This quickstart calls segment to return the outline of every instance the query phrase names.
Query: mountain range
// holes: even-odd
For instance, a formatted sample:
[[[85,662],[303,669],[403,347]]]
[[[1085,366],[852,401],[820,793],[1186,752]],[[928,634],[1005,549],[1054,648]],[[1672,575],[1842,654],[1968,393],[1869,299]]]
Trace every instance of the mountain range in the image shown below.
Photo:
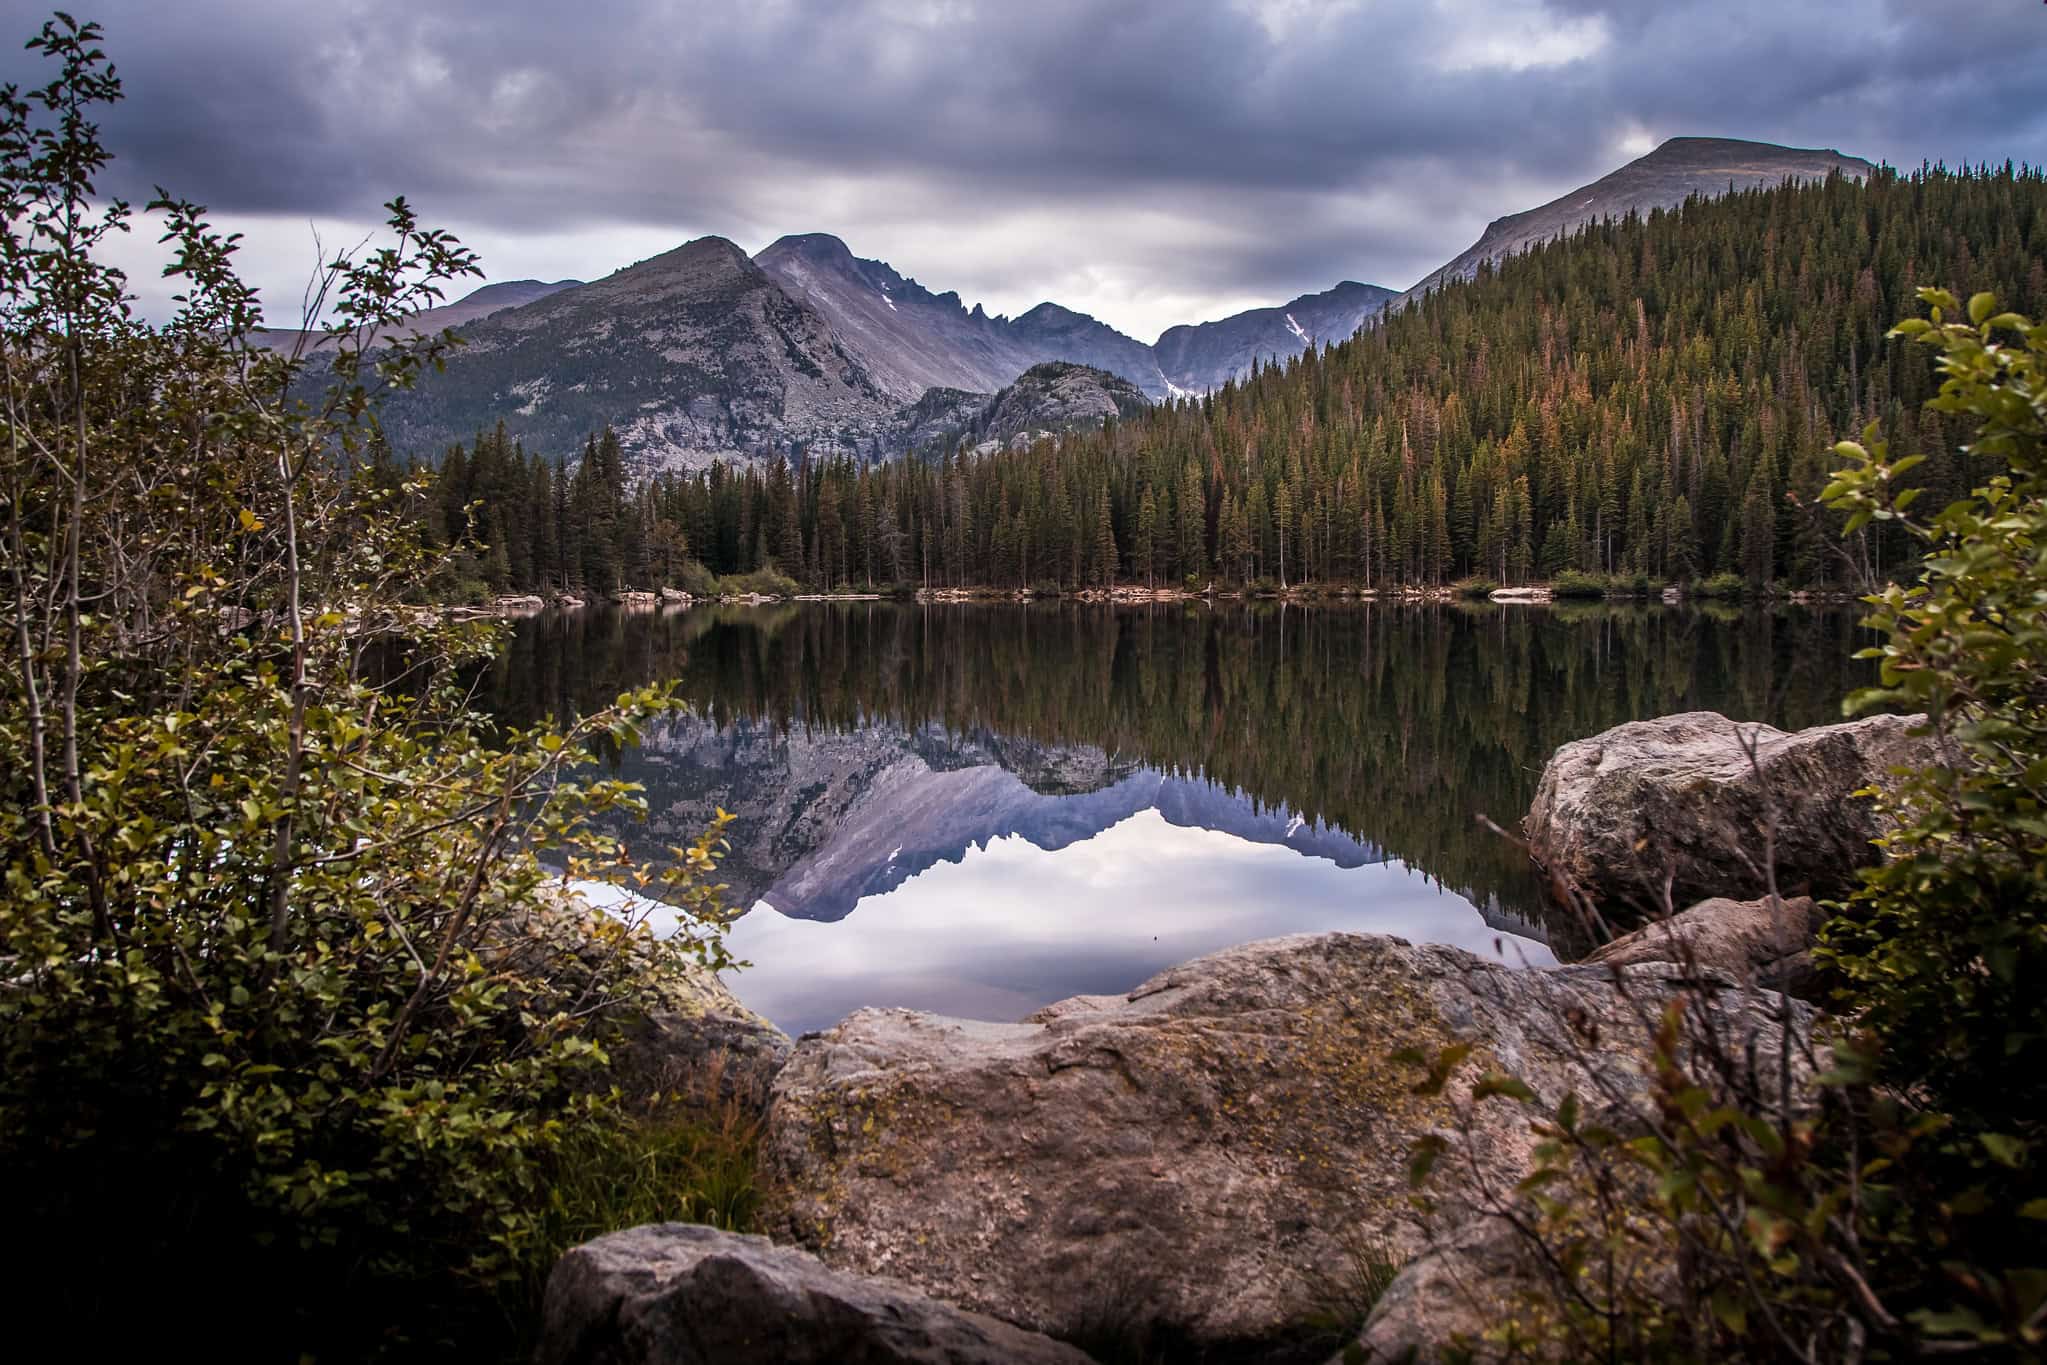
[[[641,471],[783,455],[843,455],[873,459],[1033,439],[1161,401],[1206,394],[1265,365],[1345,340],[1390,307],[1588,223],[1675,206],[1691,196],[1840,173],[1861,178],[1875,168],[1840,152],[1691,137],[1675,138],[1599,180],[1536,208],[1494,221],[1471,247],[1403,293],[1357,281],[1216,321],[1170,328],[1149,346],[1085,315],[1047,301],[1013,319],[964,304],[956,292],[935,292],[882,261],[857,257],[840,238],[820,233],[783,237],[752,257],[724,237],[703,237],[590,283],[514,281],[490,285],[418,318],[422,328],[455,327],[467,343],[440,373],[386,402],[384,424],[396,447],[426,457],[500,421],[530,448],[566,454],[609,424]],[[283,345],[296,333],[268,334]]]

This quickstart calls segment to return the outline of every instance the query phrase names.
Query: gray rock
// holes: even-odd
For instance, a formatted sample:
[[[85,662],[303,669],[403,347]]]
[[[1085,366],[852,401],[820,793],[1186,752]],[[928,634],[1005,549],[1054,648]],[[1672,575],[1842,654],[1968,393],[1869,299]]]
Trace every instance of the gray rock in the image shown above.
[[[1582,960],[1585,965],[1624,965],[1661,962],[1721,972],[1742,983],[1805,995],[1815,983],[1810,950],[1824,917],[1810,896],[1770,901],[1767,897],[1743,902],[1719,897],[1702,901],[1667,919],[1655,921],[1605,944]]]
[[[1334,1355],[1329,1365],[1497,1361],[1529,1358],[1485,1338],[1511,1321],[1539,1336],[1568,1291],[1551,1248],[1539,1247],[1527,1230],[1540,1225],[1540,1214],[1513,1185],[1523,1169],[1487,1173],[1484,1198],[1450,1206],[1434,1221],[1424,1249],[1404,1264],[1376,1300],[1351,1352]],[[1763,1114],[1774,1113],[1775,1083],[1780,1034],[1771,1011],[1787,1004],[1793,1028],[1788,1092],[1794,1111],[1807,1112],[1815,1101],[1814,1072],[1828,1055],[1812,1041],[1813,1009],[1799,1001],[1729,989],[1729,974],[1705,956],[1746,967],[1733,933],[1716,944],[1700,926],[1747,925],[1746,904],[1707,902],[1688,929],[1701,938],[1703,951],[1674,971],[1670,953],[1644,948],[1562,970],[1580,973],[1610,971],[1638,1017],[1615,1034],[1611,1017],[1600,1024],[1601,1046],[1637,1048],[1657,1013],[1653,980],[1694,993],[1677,1049],[1680,1063],[1699,1084],[1748,1095]],[[1675,1242],[1651,1233],[1607,1267],[1596,1262],[1588,1270],[1602,1285],[1597,1291],[1656,1303],[1677,1300],[1684,1271]],[[1656,1131],[1660,1100],[1650,1092],[1612,1088],[1581,1092],[1581,1119],[1629,1139]],[[1648,1208],[1655,1178],[1648,1168],[1617,1160],[1604,1173],[1618,1184],[1616,1203],[1623,1208]],[[1437,1168],[1463,1169],[1462,1140],[1453,1138]],[[1788,907],[1794,927],[1816,919],[1809,901]],[[1711,1063],[1700,1060],[1699,1040],[1713,1038]],[[1545,1193],[1571,1201],[1567,1186],[1549,1185]],[[1604,1281],[1609,1268],[1623,1283]]]
[[[788,1059],[792,1046],[787,1034],[741,1005],[715,976],[704,973],[698,1000],[678,1000],[675,1007],[640,1020],[614,1054],[614,1075],[628,1096],[667,1096],[709,1111],[730,1106],[756,1115],[765,1109],[774,1079]]]
[[[891,1274],[940,1297],[1055,1335],[1079,1338],[1100,1323],[1105,1295],[1135,1327],[1211,1350],[1287,1344],[1320,1308],[1315,1290],[1359,1243],[1382,1246],[1396,1262],[1419,1251],[1406,1175],[1415,1140],[1455,1124],[1470,1081],[1485,1068],[1514,1071],[1552,1103],[1565,1093],[1634,1093],[1642,1083],[1638,1044],[1673,983],[1665,966],[1516,971],[1454,949],[1370,935],[1299,935],[1231,949],[1170,969],[1122,997],[1076,998],[1014,1024],[980,1023],[901,1011],[862,1010],[828,1032],[803,1038],[776,1082],[761,1154],[769,1231],[851,1271]],[[1511,1183],[1525,1171],[1534,1138],[1513,1104],[1479,1105],[1457,1172],[1442,1170],[1433,1194],[1454,1211],[1482,1172]],[[1390,1060],[1404,1046],[1432,1052],[1458,1039],[1474,1044],[1473,1063],[1439,1096],[1414,1094],[1415,1071]],[[1701,993],[1701,1005],[1735,1037],[1772,1034],[1758,996],[1730,988]]]
[[[1551,1308],[1565,1291],[1539,1249],[1508,1218],[1491,1214],[1465,1221],[1400,1270],[1377,1301],[1356,1340],[1357,1352],[1368,1365],[1411,1365],[1455,1361],[1463,1365],[1510,1361],[1572,1359],[1568,1353],[1544,1354],[1508,1350],[1485,1336],[1512,1321],[1527,1331],[1554,1317]],[[1667,1301],[1677,1293],[1676,1260],[1629,1256],[1616,1270],[1629,1278],[1633,1291],[1649,1301]],[[1640,1173],[1622,1170],[1614,1174],[1647,1196]],[[1326,1365],[1350,1365],[1341,1352]],[[1615,1359],[1631,1359],[1623,1345]]]
[[[1835,895],[1852,887],[1854,870],[1878,861],[1872,842],[1883,832],[1877,808],[1857,790],[1887,781],[1891,768],[1923,765],[1934,759],[1934,740],[1911,734],[1924,717],[1882,716],[1791,733],[1698,711],[1627,724],[1558,748],[1545,769],[1525,825],[1532,854],[1564,896],[1574,890],[1609,918],[1642,918],[1710,896],[1750,898],[1766,895],[1764,830],[1772,811],[1776,817],[1775,869],[1780,894]],[[1757,743],[1754,764],[1742,743],[1752,735]]]
[[[1442,1349],[1461,1339],[1474,1342],[1508,1314],[1513,1287],[1530,1281],[1535,1272],[1526,1240],[1505,1220],[1482,1216],[1462,1224],[1448,1237],[1404,1266],[1379,1298],[1356,1342],[1368,1363],[1436,1360]],[[1328,1365],[1344,1365],[1345,1357],[1340,1351]]]
[[[550,1275],[544,1299],[539,1365],[739,1365],[743,1362],[775,1362],[779,1365],[1087,1365],[1089,1357],[1073,1347],[934,1300],[900,1284],[833,1271],[805,1252],[771,1244],[767,1239],[682,1223],[636,1227],[596,1239],[568,1252]]]

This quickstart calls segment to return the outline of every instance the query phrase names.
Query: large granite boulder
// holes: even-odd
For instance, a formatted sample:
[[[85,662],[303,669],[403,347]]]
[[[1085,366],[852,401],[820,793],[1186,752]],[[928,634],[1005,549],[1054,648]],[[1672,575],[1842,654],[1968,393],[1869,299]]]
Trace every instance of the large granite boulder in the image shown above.
[[[1807,896],[1772,900],[1767,897],[1746,901],[1712,898],[1614,939],[1582,959],[1583,964],[1618,966],[1661,962],[1684,968],[1721,973],[1743,984],[1806,996],[1817,982],[1810,951],[1824,917],[1816,902]]]
[[[971,1022],[896,1010],[862,1010],[828,1032],[803,1038],[776,1082],[762,1146],[768,1230],[852,1271],[890,1274],[940,1297],[1052,1334],[1089,1340],[1106,1316],[1211,1354],[1302,1345],[1301,1324],[1316,1315],[1318,1291],[1361,1243],[1401,1260],[1419,1250],[1406,1171],[1416,1139],[1456,1126],[1470,1079],[1493,1067],[1518,1074],[1543,1097],[1639,1090],[1642,1025],[1679,986],[1665,965],[1517,970],[1450,948],[1351,933],[1282,938],[1226,950],[1168,970],[1124,996],[1074,998],[1015,1024]],[[1478,1105],[1454,1170],[1440,1168],[1431,1194],[1451,1213],[1480,1176],[1510,1184],[1525,1171],[1534,1137],[1514,1104]],[[1431,1053],[1456,1040],[1473,1044],[1472,1064],[1440,1095],[1415,1094],[1416,1071],[1390,1060],[1403,1047]],[[1698,998],[1732,1037],[1772,1035],[1764,998],[1717,982]]]
[[[1767,894],[1765,827],[1775,818],[1774,867],[1781,894],[1836,895],[1851,888],[1855,870],[1878,861],[1872,842],[1884,831],[1876,805],[1854,792],[1887,782],[1891,769],[1929,764],[1935,755],[1933,739],[1913,734],[1924,717],[1881,716],[1790,733],[1706,711],[1629,723],[1559,748],[1546,766],[1525,825],[1531,853],[1566,900],[1581,897],[1609,919],[1646,918],[1709,896],[1752,898]]]
[[[574,1248],[556,1265],[546,1287],[538,1365],[737,1365],[741,1362],[775,1362],[779,1365],[1089,1365],[1089,1357],[1073,1347],[980,1315],[960,1311],[900,1284],[833,1271],[800,1250],[775,1246],[765,1239],[685,1223],[628,1228]]]
[[[696,972],[689,988],[670,991],[670,1006],[634,1023],[614,1053],[613,1077],[627,1096],[649,1101],[676,1102],[707,1113],[730,1108],[757,1115],[765,1109],[774,1079],[791,1054],[791,1040],[780,1029],[742,1005],[714,974]]]

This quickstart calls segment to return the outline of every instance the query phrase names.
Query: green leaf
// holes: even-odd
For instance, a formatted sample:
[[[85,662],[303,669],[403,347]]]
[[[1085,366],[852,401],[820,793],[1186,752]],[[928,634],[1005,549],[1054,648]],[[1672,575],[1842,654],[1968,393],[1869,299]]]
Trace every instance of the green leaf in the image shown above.
[[[1732,1336],[1741,1337],[1746,1335],[1747,1327],[1746,1307],[1731,1290],[1722,1289],[1712,1294],[1711,1303],[1715,1316]]]
[[[1475,1102],[1502,1095],[1526,1103],[1534,1103],[1536,1096],[1532,1089],[1517,1078],[1502,1072],[1492,1072],[1484,1076],[1474,1085],[1472,1097]]]
[[[1412,1150],[1408,1170],[1410,1188],[1419,1189],[1425,1184],[1437,1161],[1447,1147],[1447,1140],[1438,1134],[1426,1134],[1417,1140]]]
[[[2017,1169],[2023,1166],[2026,1154],[2026,1145],[2020,1140],[2007,1135],[1995,1133],[1985,1133],[1978,1136],[1981,1144],[1994,1160],[2007,1167]]]

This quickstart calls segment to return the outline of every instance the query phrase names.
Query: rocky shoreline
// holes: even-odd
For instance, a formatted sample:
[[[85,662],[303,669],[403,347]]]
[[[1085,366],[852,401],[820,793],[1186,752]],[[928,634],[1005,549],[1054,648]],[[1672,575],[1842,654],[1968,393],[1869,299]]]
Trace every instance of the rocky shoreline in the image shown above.
[[[1480,1330],[1517,1268],[1491,1211],[1527,1169],[1536,1139],[1521,1111],[1470,1104],[1477,1075],[1509,1072],[1550,1103],[1568,1093],[1622,1100],[1647,1086],[1645,1019],[1679,996],[1737,1056],[1809,1052],[1815,902],[1787,895],[1793,881],[1826,895],[1875,855],[1876,817],[1863,790],[1931,754],[1911,718],[1884,717],[1790,735],[1701,713],[1619,727],[1557,751],[1527,821],[1532,853],[1588,912],[1633,929],[1575,965],[1525,970],[1391,937],[1332,932],[1248,943],[1177,966],[1118,996],[1074,997],[1009,1025],[871,1008],[793,1042],[715,1002],[648,1040],[654,1055],[738,1048],[760,1116],[765,1239],[673,1224],[618,1232],[569,1253],[549,1284],[541,1360],[551,1363],[751,1360],[741,1341],[786,1360],[1087,1361],[1084,1346],[1118,1337],[1173,1344],[1171,1358],[1276,1362],[1431,1357],[1455,1335]],[[1333,1337],[1328,1303],[1356,1273],[1360,1247],[1400,1269],[1362,1326],[1353,1318]],[[1472,1066],[1434,1093],[1420,1093],[1395,1053],[1469,1047]],[[1780,826],[1781,885],[1755,890],[1753,839],[1766,805],[1796,802]],[[1425,1232],[1407,1180],[1409,1155],[1423,1141],[1447,1143]],[[1645,887],[1683,913],[1643,915]]]

